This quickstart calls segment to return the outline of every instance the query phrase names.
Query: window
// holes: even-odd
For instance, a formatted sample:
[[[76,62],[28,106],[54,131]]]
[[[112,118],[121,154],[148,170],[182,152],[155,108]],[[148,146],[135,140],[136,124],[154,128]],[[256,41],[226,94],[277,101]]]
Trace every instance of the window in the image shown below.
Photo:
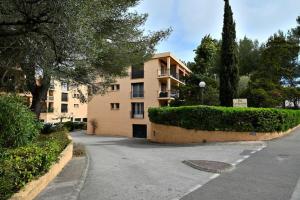
[[[131,116],[132,118],[136,118],[143,119],[144,117],[144,103],[132,103],[132,104],[131,108],[132,106]]]
[[[115,85],[111,85],[111,91],[116,91],[120,90],[120,85],[118,84],[113,84]]]
[[[54,111],[54,103],[53,102],[49,102],[48,105],[48,113],[53,113]]]
[[[79,104],[74,104],[74,108],[79,108]]]
[[[142,63],[141,65],[133,66],[131,68],[131,78],[133,79],[144,78],[144,66]]]
[[[131,97],[134,98],[143,98],[144,96],[144,83],[134,83],[132,84],[132,88]]]
[[[80,94],[73,94],[73,98],[75,98],[79,99],[80,98]]]
[[[118,103],[111,103],[111,110],[119,110],[120,108],[120,104]]]
[[[61,112],[63,113],[67,113],[68,111],[68,104],[61,104]]]
[[[75,118],[75,122],[81,122],[81,118]]]
[[[87,118],[83,118],[83,122],[87,122]]]
[[[62,93],[61,97],[61,101],[65,101],[66,103],[68,100],[68,93]]]
[[[61,89],[63,92],[67,92],[69,88],[68,87],[68,83],[64,82],[62,82],[61,85]]]
[[[41,108],[41,113],[47,113],[47,106],[46,102],[43,102]]]

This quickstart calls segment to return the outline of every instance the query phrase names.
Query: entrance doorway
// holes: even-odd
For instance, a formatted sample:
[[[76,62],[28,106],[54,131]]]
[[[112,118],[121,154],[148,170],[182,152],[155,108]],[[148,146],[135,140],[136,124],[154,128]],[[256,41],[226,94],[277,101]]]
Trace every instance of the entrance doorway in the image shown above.
[[[133,133],[133,137],[136,138],[147,138],[147,125],[140,125],[134,124],[132,125]]]

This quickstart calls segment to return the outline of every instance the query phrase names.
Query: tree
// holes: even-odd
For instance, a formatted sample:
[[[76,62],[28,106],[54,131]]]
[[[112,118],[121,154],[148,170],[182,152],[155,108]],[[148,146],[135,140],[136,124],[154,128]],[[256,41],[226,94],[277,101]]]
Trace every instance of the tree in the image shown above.
[[[260,63],[261,49],[258,41],[256,40],[253,41],[245,36],[244,38],[239,41],[238,48],[238,55],[239,71],[239,75],[242,76],[248,76],[252,73],[258,68]]]
[[[33,97],[31,108],[39,118],[41,110],[41,102],[45,100],[51,79],[63,80],[71,85],[83,84],[88,86],[92,92],[104,92],[107,86],[117,77],[126,75],[126,68],[131,65],[140,63],[149,58],[154,53],[156,44],[170,33],[170,30],[154,32],[146,35],[141,27],[147,19],[147,15],[129,11],[128,9],[138,4],[139,0],[109,0],[105,1],[99,0],[90,1],[76,0],[5,0],[0,3],[0,42],[1,46],[0,55],[1,64],[5,71],[17,66],[24,73],[26,89],[30,91]],[[101,83],[97,82],[101,78]]]
[[[219,44],[217,40],[212,38],[210,35],[206,35],[201,41],[200,45],[198,46],[196,50],[194,50],[195,54],[194,62],[190,64],[190,68],[193,72],[193,73],[206,75],[213,76],[217,73],[217,68],[219,52]]]
[[[216,74],[219,56],[219,52],[220,46],[218,41],[214,39],[209,35],[206,35],[201,41],[200,45],[196,48],[194,62],[187,63],[187,66],[194,72],[185,78],[185,85],[179,87],[180,94],[180,98],[175,100],[171,105],[196,105],[201,103],[201,91],[199,87],[199,82],[202,81],[206,82],[206,87],[204,90],[203,104],[208,105],[219,105],[218,88],[218,84]]]
[[[278,32],[269,38],[265,46],[261,56],[261,64],[257,71],[251,76],[251,80],[249,86],[248,96],[250,105],[257,107],[274,107],[279,106],[283,104],[284,100],[288,99],[294,102],[299,92],[297,88],[299,79],[299,63],[298,59],[300,46],[299,47],[299,42],[291,37],[290,32],[286,35],[282,32]],[[295,107],[297,107],[297,103],[295,103]]]
[[[224,20],[222,37],[221,56],[221,63],[219,77],[220,75],[220,102],[222,106],[227,106],[229,107],[233,105],[233,98],[236,97],[238,88],[239,76],[237,61],[237,49],[236,38],[235,23],[233,19],[233,15],[230,4],[229,5],[229,0],[225,0],[224,16]]]

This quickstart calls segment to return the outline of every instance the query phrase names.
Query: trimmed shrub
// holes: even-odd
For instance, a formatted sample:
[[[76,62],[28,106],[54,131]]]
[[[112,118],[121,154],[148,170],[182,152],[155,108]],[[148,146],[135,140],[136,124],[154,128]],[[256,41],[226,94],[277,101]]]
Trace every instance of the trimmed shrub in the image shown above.
[[[65,130],[65,127],[63,127],[63,124],[59,123],[55,124],[49,123],[45,123],[43,126],[43,127],[41,131],[42,134],[49,134],[51,133]]]
[[[20,147],[13,149],[4,149],[0,155],[0,200],[9,199],[13,194],[17,192],[29,182],[35,179],[44,174],[48,171],[52,164],[58,160],[60,154],[70,142],[65,132],[58,132],[48,135],[40,135],[37,140],[33,143],[26,146]]]
[[[86,130],[87,123],[85,122],[77,122],[67,121],[69,122],[64,122],[63,125],[63,127],[67,129],[68,131],[81,130]]]
[[[259,108],[236,108],[201,106],[187,106],[175,108],[168,107],[158,108],[149,108],[149,117],[151,122],[160,124],[176,126],[188,129],[215,131],[219,131],[256,132],[268,132],[285,131],[300,124],[300,111],[294,110],[279,109]]]
[[[0,96],[0,146],[5,147],[16,147],[28,144],[37,137],[42,127],[40,122],[37,121],[35,116],[23,102],[22,98],[17,96],[9,95]]]

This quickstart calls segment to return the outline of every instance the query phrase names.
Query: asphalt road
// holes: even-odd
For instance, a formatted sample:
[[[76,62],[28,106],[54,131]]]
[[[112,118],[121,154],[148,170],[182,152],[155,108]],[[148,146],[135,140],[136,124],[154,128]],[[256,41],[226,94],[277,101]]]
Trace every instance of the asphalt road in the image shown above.
[[[84,143],[90,155],[90,166],[86,181],[80,194],[79,199],[86,200],[168,200],[179,199],[189,192],[200,186],[205,184],[215,178],[215,174],[200,171],[192,168],[182,163],[183,160],[207,160],[220,161],[230,163],[235,163],[239,160],[244,159],[246,154],[250,152],[256,151],[262,147],[264,143],[225,143],[198,145],[163,145],[150,143],[144,140],[123,138],[105,137],[87,136],[82,133],[77,132],[72,134],[74,141]],[[190,196],[186,198],[193,198],[194,194]],[[200,198],[204,200],[210,198]]]
[[[298,128],[293,134],[286,137],[268,142],[266,148],[258,152],[238,165],[234,171],[222,174],[217,178],[209,182],[200,188],[183,197],[182,200],[300,200],[300,130]]]

